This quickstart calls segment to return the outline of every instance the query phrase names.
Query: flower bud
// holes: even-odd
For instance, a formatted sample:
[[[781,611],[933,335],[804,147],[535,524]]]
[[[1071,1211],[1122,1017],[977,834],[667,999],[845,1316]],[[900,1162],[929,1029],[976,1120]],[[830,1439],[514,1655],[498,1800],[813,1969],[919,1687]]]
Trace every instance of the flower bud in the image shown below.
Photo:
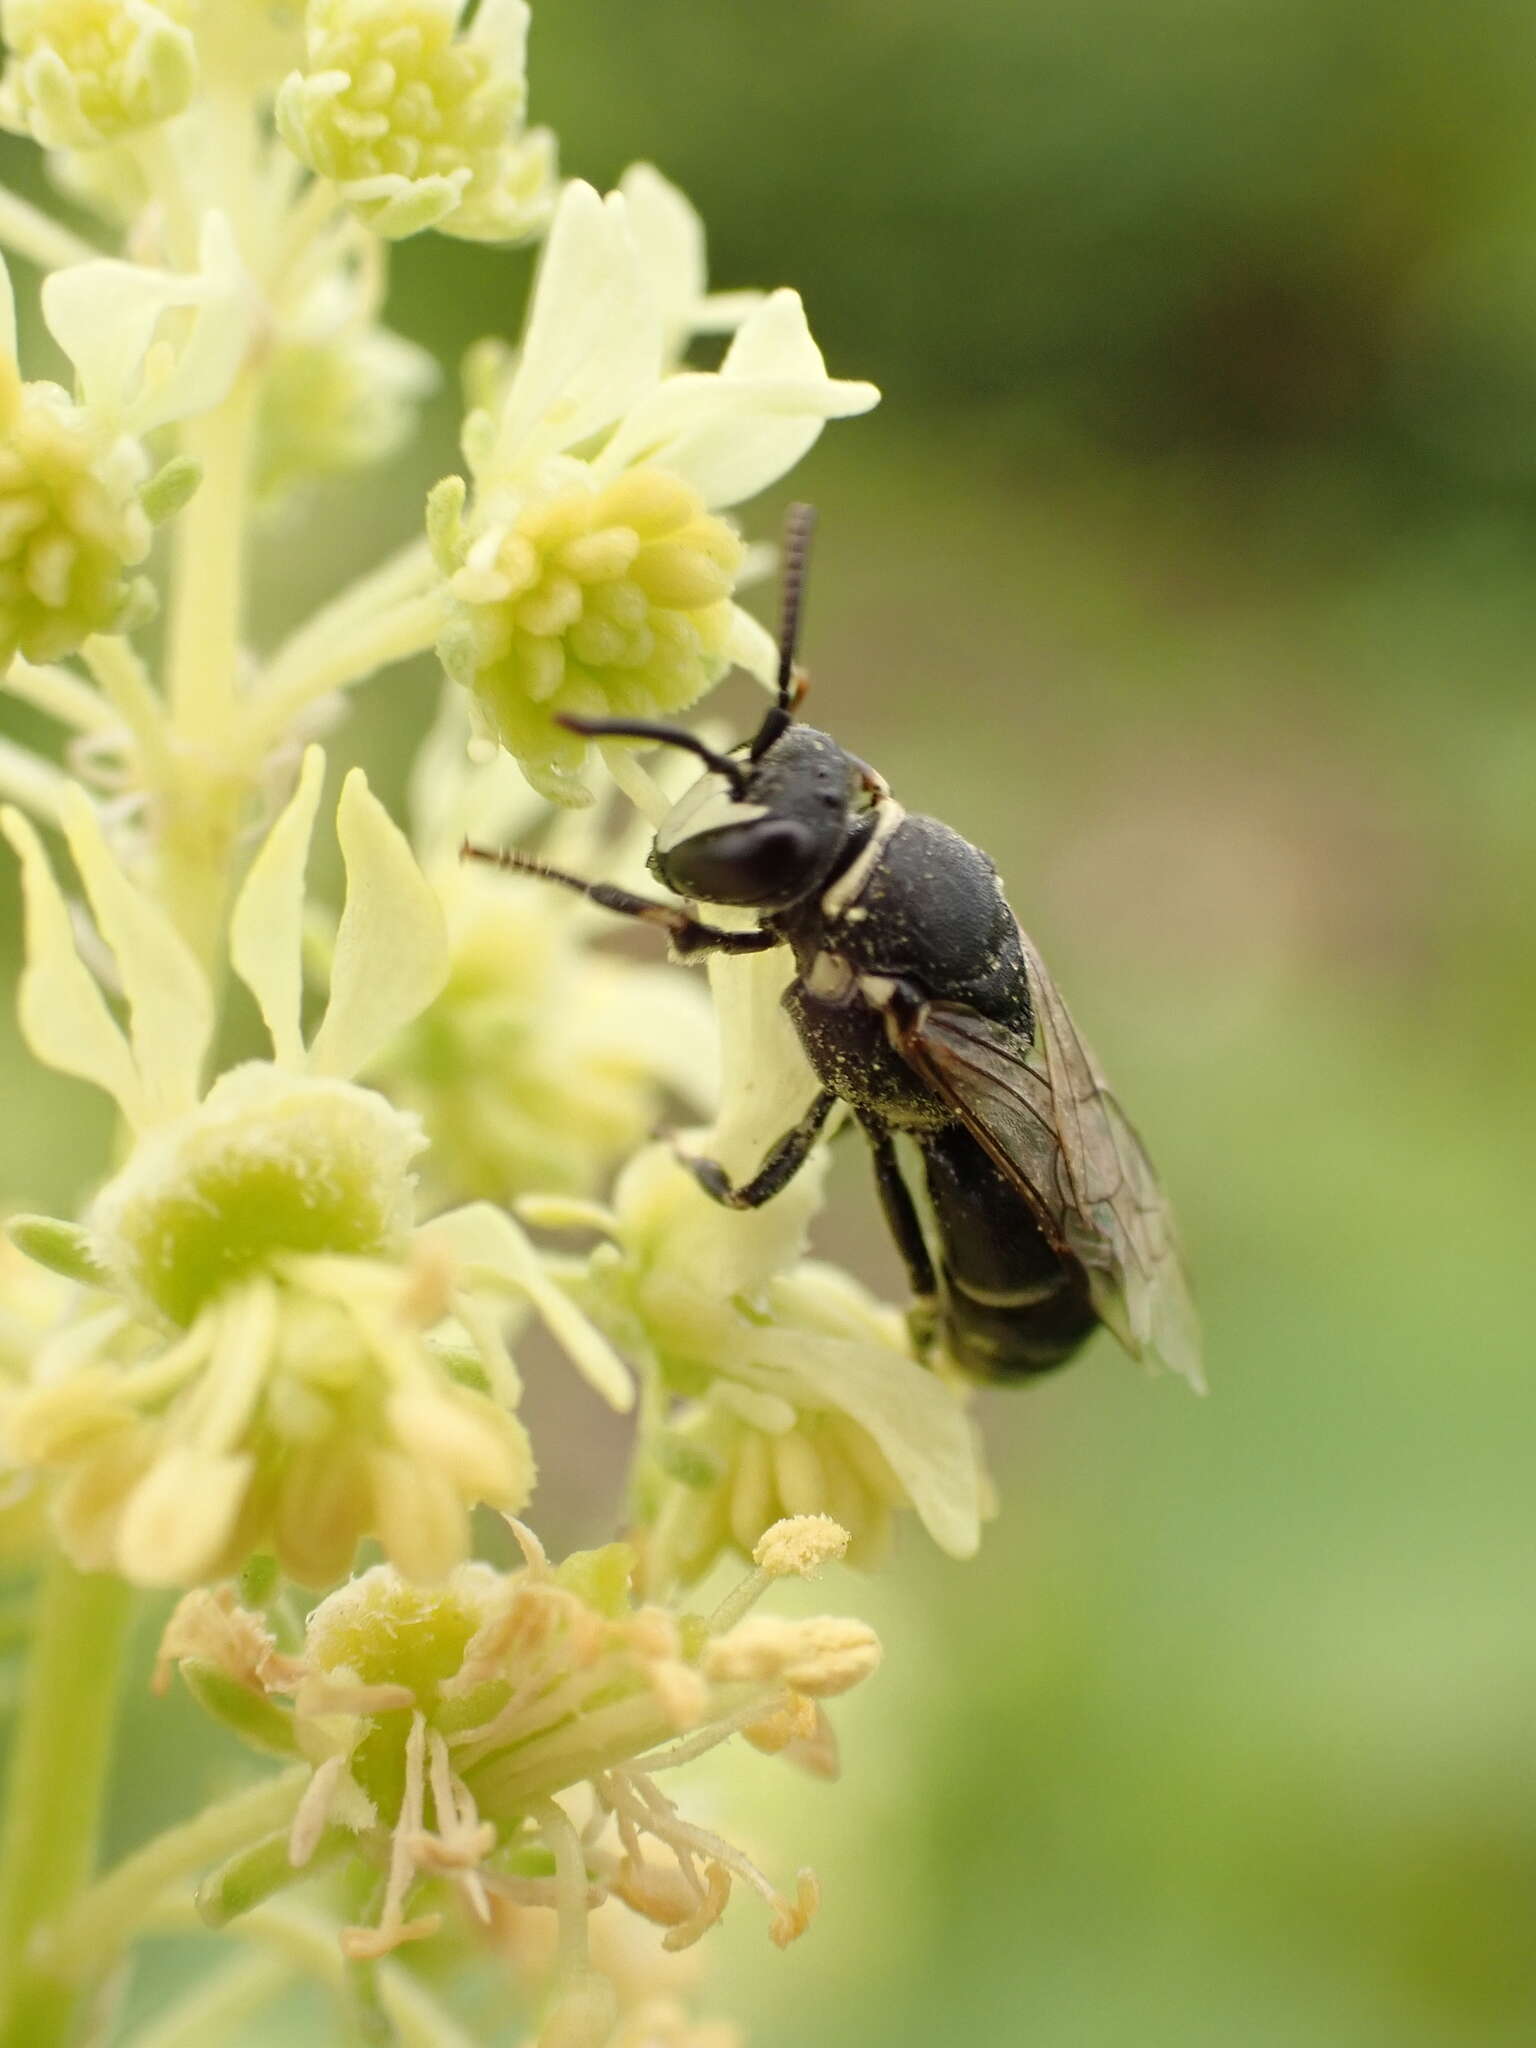
[[[348,1082],[288,1074],[266,1062],[250,1062],[221,1076],[197,1109],[146,1136],[123,1171],[99,1194],[91,1216],[98,1241],[117,1274],[150,1306],[184,1327],[221,1288],[286,1253],[389,1255],[403,1250],[412,1222],[414,1183],[408,1168],[424,1142],[415,1120],[396,1111],[379,1095]]]
[[[332,179],[367,226],[387,239],[409,236],[429,227],[469,239],[519,240],[543,225],[552,199],[553,149],[547,135],[521,131],[526,95],[524,52],[528,15],[520,0],[483,0],[470,29],[459,32],[464,0],[310,0],[307,68],[290,76],[278,92],[278,129],[289,146],[317,174]]]
[[[488,724],[542,792],[568,801],[587,743],[555,723],[561,713],[655,719],[689,706],[726,671],[734,619],[731,592],[745,549],[733,526],[707,509],[698,491],[658,469],[641,467],[598,489],[585,479],[499,516],[494,492],[471,522],[447,529],[439,554],[455,607],[438,649],[448,673],[472,691]]]
[[[91,149],[170,118],[188,106],[197,85],[196,54],[189,25],[196,0],[15,0],[6,0],[3,25],[10,58],[0,89],[0,122],[27,133],[48,149]]]
[[[139,444],[126,436],[106,437],[96,422],[53,384],[22,382],[13,363],[0,350],[0,668],[17,652],[42,663],[75,652],[92,633],[115,631],[147,605],[148,585],[130,574],[148,555],[152,529],[139,497],[149,468]]]

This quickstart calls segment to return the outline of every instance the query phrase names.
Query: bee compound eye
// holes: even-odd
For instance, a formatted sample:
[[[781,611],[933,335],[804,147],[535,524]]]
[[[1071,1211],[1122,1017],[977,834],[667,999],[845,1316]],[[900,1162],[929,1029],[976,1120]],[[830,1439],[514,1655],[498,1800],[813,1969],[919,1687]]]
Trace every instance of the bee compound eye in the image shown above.
[[[725,903],[748,906],[793,900],[811,882],[817,862],[816,836],[804,825],[791,819],[772,818],[700,834],[670,850],[666,858],[667,879],[682,892]]]

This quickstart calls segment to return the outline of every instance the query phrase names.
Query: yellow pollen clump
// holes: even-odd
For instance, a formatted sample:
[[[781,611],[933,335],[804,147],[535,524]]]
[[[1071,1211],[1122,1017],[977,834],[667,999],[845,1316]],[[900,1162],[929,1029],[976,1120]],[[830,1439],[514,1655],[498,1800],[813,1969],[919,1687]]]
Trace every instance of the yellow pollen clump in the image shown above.
[[[793,1575],[812,1577],[827,1563],[839,1560],[846,1555],[851,1539],[848,1531],[828,1515],[816,1514],[781,1519],[768,1529],[753,1550],[753,1560],[760,1568],[775,1577]]]

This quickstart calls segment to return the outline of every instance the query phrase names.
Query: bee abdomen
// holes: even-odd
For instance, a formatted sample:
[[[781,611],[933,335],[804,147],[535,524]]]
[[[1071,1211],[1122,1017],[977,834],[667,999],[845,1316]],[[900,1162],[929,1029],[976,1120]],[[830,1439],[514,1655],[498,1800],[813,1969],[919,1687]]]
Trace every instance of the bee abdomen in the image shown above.
[[[1087,1276],[1079,1261],[1050,1244],[1024,1197],[962,1126],[952,1125],[917,1135],[924,1159],[936,1239],[941,1290],[940,1312],[947,1348],[960,1368],[981,1379],[1008,1379],[1045,1372],[1067,1362],[1096,1327],[1097,1317],[1089,1299]]]

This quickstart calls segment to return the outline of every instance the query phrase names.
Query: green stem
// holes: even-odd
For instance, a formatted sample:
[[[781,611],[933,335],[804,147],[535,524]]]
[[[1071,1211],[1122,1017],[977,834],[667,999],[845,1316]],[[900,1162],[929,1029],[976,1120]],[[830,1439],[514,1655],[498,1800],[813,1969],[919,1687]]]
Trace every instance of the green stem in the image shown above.
[[[247,716],[251,745],[266,748],[281,739],[297,716],[320,697],[362,681],[382,669],[431,649],[442,628],[446,608],[440,590],[430,587],[434,572],[424,549],[390,565],[374,579],[382,595],[378,608],[362,608],[350,592],[310,620],[274,657],[252,693]]]
[[[229,1856],[289,1821],[311,1773],[301,1765],[250,1786],[152,1839],[80,1896],[46,1933],[46,1953],[61,1976],[83,1977],[112,1959],[157,1907],[167,1889]]]
[[[0,799],[16,805],[49,825],[57,822],[60,798],[66,786],[66,779],[57,768],[10,741],[0,737]]]
[[[132,1592],[123,1582],[103,1576],[77,1574],[61,1557],[52,1560],[40,1599],[34,1647],[13,1748],[0,1850],[0,2043],[5,2048],[47,2048],[66,2039],[75,1989],[29,1956],[33,1932],[77,1895],[92,1870],[111,1751],[123,1647],[131,1612]]]
[[[202,466],[203,483],[175,524],[166,660],[171,755],[159,791],[158,894],[186,940],[209,971],[218,971],[236,837],[245,821],[245,798],[258,765],[230,746],[237,713],[246,582],[244,554],[250,464],[260,378],[247,370],[217,409],[185,423],[181,450]]]
[[[168,636],[168,696],[173,728],[183,744],[215,743],[225,737],[236,698],[245,595],[244,540],[248,514],[248,483],[260,380],[247,370],[217,409],[184,423],[181,452],[201,465],[202,484],[172,528],[175,538]]]
[[[48,270],[65,267],[98,257],[101,252],[13,192],[0,188],[0,244],[41,268]]]

